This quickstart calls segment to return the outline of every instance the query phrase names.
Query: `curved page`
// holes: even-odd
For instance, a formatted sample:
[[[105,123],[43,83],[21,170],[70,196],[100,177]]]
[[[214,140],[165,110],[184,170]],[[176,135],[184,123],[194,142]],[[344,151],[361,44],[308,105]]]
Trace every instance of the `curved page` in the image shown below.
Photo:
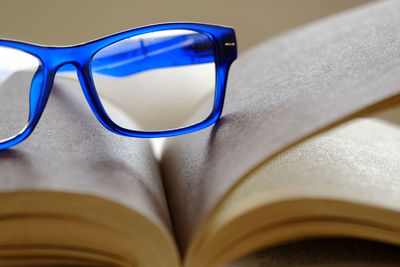
[[[110,132],[99,123],[91,111],[77,81],[65,79],[59,79],[54,86],[44,113],[36,129],[28,139],[14,148],[0,152],[0,195],[4,201],[10,196],[33,192],[33,196],[27,194],[25,202],[29,202],[25,206],[16,200],[11,202],[20,207],[20,211],[35,217],[35,207],[42,206],[51,210],[55,207],[64,207],[67,213],[81,208],[82,222],[86,216],[97,217],[101,220],[108,221],[113,220],[117,224],[125,225],[128,229],[115,229],[116,232],[130,229],[141,232],[148,241],[156,232],[169,242],[152,241],[158,244],[170,242],[171,248],[174,248],[169,216],[162,182],[157,161],[154,158],[150,144],[148,140],[122,137]],[[99,225],[94,225],[86,230],[89,236],[82,235],[82,243],[78,239],[74,241],[78,247],[86,242],[100,238],[95,236],[90,237],[90,231]],[[140,225],[139,221],[153,224],[154,228],[151,233],[146,233],[146,226]],[[13,216],[17,211],[9,211],[4,207],[0,216]],[[53,203],[38,203],[42,200],[41,192],[44,199],[54,199]],[[61,209],[49,217],[62,216],[65,211]],[[135,255],[136,251],[125,251],[121,249],[121,253]],[[138,218],[138,226],[134,223],[128,224],[132,218]],[[164,253],[176,258],[173,249]],[[49,240],[47,244],[58,244],[59,240]],[[43,223],[41,229],[55,225]],[[130,242],[134,242],[141,238],[133,236]],[[65,225],[65,229],[69,229],[75,222]],[[27,228],[40,223],[27,223]],[[46,237],[38,241],[46,244]],[[75,229],[86,229],[85,226],[79,226]],[[132,217],[127,216],[131,210]],[[101,242],[112,242],[106,239]],[[76,206],[77,200],[81,207]],[[152,244],[153,249],[158,247]],[[0,219],[1,225],[5,223]],[[138,244],[143,247],[148,245]]]
[[[371,239],[400,245],[400,124],[396,123],[400,115],[400,106],[379,114],[379,116],[354,119],[330,130],[312,137],[296,145],[257,167],[251,172],[225,196],[221,204],[207,219],[207,224],[201,228],[201,237],[195,245],[196,249],[191,250],[191,266],[211,266],[211,262],[225,262],[262,248],[306,238],[341,236]]]

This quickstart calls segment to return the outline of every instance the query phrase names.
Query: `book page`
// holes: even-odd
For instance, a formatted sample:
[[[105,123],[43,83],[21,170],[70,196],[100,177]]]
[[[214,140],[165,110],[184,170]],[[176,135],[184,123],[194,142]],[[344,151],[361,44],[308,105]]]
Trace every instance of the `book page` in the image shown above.
[[[251,197],[257,195],[264,196],[272,201],[275,196],[282,200],[287,194],[294,193],[295,198],[300,195],[315,197],[319,195],[325,197],[371,204],[375,206],[390,208],[400,212],[400,123],[393,122],[391,118],[400,116],[400,105],[371,117],[357,118],[302,142],[257,167],[227,196],[218,210],[222,211],[229,206],[234,210],[238,211],[238,205],[252,202]],[[252,203],[256,205],[264,205],[264,203]],[[281,192],[281,196],[273,192]]]
[[[228,191],[253,169],[279,152],[323,129],[327,129],[340,122],[350,119],[352,114],[361,113],[373,105],[377,109],[399,100],[400,86],[400,41],[398,37],[400,32],[400,3],[396,1],[384,1],[336,15],[261,44],[240,57],[233,65],[229,77],[223,117],[214,127],[188,135],[180,136],[168,141],[162,161],[167,190],[168,199],[181,249],[185,251],[202,223],[210,212]]]
[[[34,195],[32,205],[21,206],[21,210],[8,211],[6,206],[0,212],[4,217],[9,213],[32,213],[32,219],[38,215],[33,211],[38,204],[59,215],[48,215],[63,217],[63,209],[54,210],[58,206],[65,205],[66,209],[75,209],[78,213],[80,208],[74,201],[72,194],[80,198],[82,208],[80,221],[85,221],[86,214],[100,219],[91,229],[98,227],[103,221],[121,225],[128,224],[130,229],[120,229],[116,228],[112,231],[140,231],[144,236],[125,237],[133,242],[140,242],[141,238],[155,242],[151,247],[155,248],[166,240],[174,247],[173,236],[166,199],[157,161],[154,157],[150,143],[147,139],[130,138],[114,134],[101,125],[94,115],[86,101],[78,82],[71,79],[60,78],[56,80],[43,115],[36,128],[29,138],[17,146],[0,152],[0,196],[3,200],[29,192]],[[88,236],[83,235],[81,242],[76,242],[78,247],[87,242],[109,242],[115,253],[134,256],[138,251],[125,251],[118,246],[132,245],[128,243],[115,245],[111,241],[113,234],[107,239],[99,241],[100,237],[95,235],[90,238],[90,230],[86,230]],[[38,200],[41,196],[41,192],[50,192],[42,195],[52,198],[56,192],[54,205],[47,205]],[[168,258],[175,257],[174,250],[168,250],[164,247],[160,257],[164,256],[163,262],[168,261]],[[26,224],[33,229],[32,235],[56,224],[44,224],[49,226],[36,228],[34,222]],[[150,233],[146,233],[146,226],[138,226],[142,222],[147,220],[155,227]],[[48,240],[42,236],[41,241],[68,246],[56,238]],[[101,211],[102,202],[106,205],[116,207]],[[156,234],[165,239],[163,242],[154,238]],[[136,217],[138,225],[128,223]],[[75,222],[65,225],[66,229],[72,227]],[[147,247],[147,245],[140,243],[138,247]],[[6,222],[0,220],[3,228]],[[89,205],[89,209],[85,210],[85,204]],[[130,209],[133,217],[128,216]],[[70,201],[70,205],[63,202]],[[31,198],[27,195],[26,201]]]

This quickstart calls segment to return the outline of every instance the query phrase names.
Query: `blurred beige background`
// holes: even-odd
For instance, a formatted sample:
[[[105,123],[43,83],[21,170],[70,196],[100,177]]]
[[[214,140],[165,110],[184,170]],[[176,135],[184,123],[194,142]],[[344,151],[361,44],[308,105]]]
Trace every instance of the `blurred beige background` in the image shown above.
[[[177,1],[173,0],[163,1],[94,0],[2,0],[0,11],[0,38],[6,38],[23,40],[31,42],[52,45],[64,45],[80,43],[122,30],[144,25],[168,21],[195,21],[219,24],[231,26],[236,29],[239,49],[241,52],[262,40],[294,27],[333,13],[371,1],[371,0],[235,0],[217,0]]]

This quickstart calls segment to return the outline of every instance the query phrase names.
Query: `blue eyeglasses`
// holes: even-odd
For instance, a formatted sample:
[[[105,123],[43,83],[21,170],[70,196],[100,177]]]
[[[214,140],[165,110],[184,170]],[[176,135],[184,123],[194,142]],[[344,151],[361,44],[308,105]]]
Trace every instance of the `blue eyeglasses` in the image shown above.
[[[28,137],[38,123],[47,101],[57,72],[62,76],[68,77],[76,72],[84,94],[91,108],[100,122],[112,132],[126,136],[147,138],[172,136],[189,133],[210,126],[218,120],[222,111],[227,77],[230,64],[238,57],[234,29],[219,26],[189,23],[167,23],[130,30],[84,44],[67,47],[47,47],[7,40],[0,40],[0,149],[5,149],[21,142]]]

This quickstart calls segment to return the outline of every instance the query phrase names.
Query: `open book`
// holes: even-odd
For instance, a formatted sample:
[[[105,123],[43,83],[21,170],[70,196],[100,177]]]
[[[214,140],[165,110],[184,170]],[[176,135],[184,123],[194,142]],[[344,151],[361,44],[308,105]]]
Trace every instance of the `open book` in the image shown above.
[[[79,85],[70,80],[58,81],[37,128],[29,139],[15,148],[0,152],[0,230],[0,266],[149,266],[178,267],[219,266],[256,251],[296,240],[321,237],[349,237],[380,241],[400,246],[400,2],[384,1],[346,12],[312,24],[259,45],[240,57],[231,68],[223,117],[215,126],[192,134],[167,139],[161,159],[156,160],[149,140],[117,136],[103,128],[92,115],[80,91]]]

